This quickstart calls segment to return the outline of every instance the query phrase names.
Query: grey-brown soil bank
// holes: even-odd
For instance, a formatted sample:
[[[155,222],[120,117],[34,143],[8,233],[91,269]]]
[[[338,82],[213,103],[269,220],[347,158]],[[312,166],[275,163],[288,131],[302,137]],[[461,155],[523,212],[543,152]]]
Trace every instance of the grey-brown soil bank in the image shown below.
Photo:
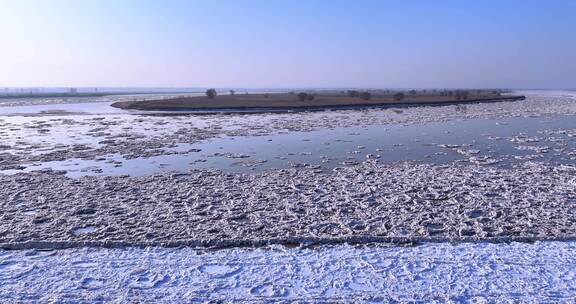
[[[266,171],[258,174],[245,174],[206,170],[196,170],[186,174],[161,174],[142,177],[88,177],[73,179],[51,173],[37,173],[0,176],[1,188],[0,248],[103,246],[150,244],[172,246],[183,245],[231,246],[264,244],[269,242],[289,244],[314,240],[322,243],[344,241],[389,241],[480,240],[491,241],[572,239],[576,237],[576,168],[571,166],[549,166],[530,162],[511,169],[480,166],[406,164],[382,165],[369,161],[355,167],[337,168],[328,174],[296,169]]]
[[[375,95],[367,99],[356,97],[351,97],[341,94],[315,94],[313,100],[300,100],[297,94],[278,93],[274,94],[242,94],[218,96],[212,99],[205,96],[191,97],[184,97],[158,100],[126,101],[113,103],[112,106],[123,109],[148,110],[155,111],[200,110],[208,111],[213,110],[275,110],[306,110],[340,108],[371,107],[400,107],[426,105],[441,105],[506,101],[523,100],[525,96],[519,96],[492,94],[470,95],[465,98],[454,96],[442,96],[437,94],[417,95],[407,95],[401,100],[395,99],[394,95]]]

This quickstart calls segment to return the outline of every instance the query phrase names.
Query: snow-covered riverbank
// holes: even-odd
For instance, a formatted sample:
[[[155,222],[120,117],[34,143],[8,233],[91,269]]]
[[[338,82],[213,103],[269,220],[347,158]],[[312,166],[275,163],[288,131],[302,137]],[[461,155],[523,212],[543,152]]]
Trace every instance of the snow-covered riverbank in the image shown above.
[[[152,302],[189,302],[205,300],[286,301],[360,300],[381,302],[389,300],[435,302],[476,302],[483,299],[492,302],[508,300],[527,302],[571,302],[576,300],[576,242],[537,242],[533,244],[519,243],[504,244],[472,243],[453,245],[447,243],[429,244],[413,247],[350,246],[346,245],[317,247],[312,249],[275,247],[256,249],[232,249],[211,251],[182,248],[171,249],[158,247],[117,249],[87,248],[52,251],[0,251],[0,298],[9,301],[99,301],[124,303],[133,301]]]

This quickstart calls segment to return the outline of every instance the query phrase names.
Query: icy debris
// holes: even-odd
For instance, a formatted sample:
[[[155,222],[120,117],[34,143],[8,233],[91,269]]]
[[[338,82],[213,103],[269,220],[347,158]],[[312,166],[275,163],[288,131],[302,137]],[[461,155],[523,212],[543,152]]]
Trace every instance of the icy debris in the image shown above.
[[[226,157],[229,158],[248,158],[251,156],[249,155],[243,154],[227,153],[226,152]]]
[[[515,136],[511,138],[510,141],[514,143],[533,143],[538,142],[542,140],[542,138],[538,137],[519,136]]]
[[[72,232],[75,236],[80,236],[80,235],[93,233],[96,231],[96,227],[92,226],[88,226],[86,227],[73,229]]]
[[[498,163],[502,160],[495,159],[488,156],[473,156],[475,157],[470,157],[469,160],[470,162],[481,165],[493,165]]]
[[[553,166],[530,162],[507,168],[484,166],[497,160],[480,157],[472,157],[479,165],[438,165],[414,163],[383,165],[374,161],[352,162],[325,172],[320,167],[299,163],[290,164],[296,169],[270,170],[253,174],[228,173],[216,170],[191,170],[187,175],[169,173],[138,177],[89,177],[74,179],[48,172],[0,176],[0,207],[3,211],[0,227],[0,243],[23,242],[61,242],[71,245],[78,241],[127,242],[174,242],[180,240],[257,240],[289,237],[298,240],[308,238],[339,238],[357,236],[406,237],[414,240],[433,238],[456,239],[470,237],[482,239],[514,238],[543,239],[576,236],[575,210],[574,206],[576,174],[574,166]],[[80,227],[99,227],[95,231],[75,235],[69,233]]]
[[[233,153],[229,152],[223,153],[225,152],[216,152],[212,154],[212,156],[217,157],[236,158],[249,158],[250,156],[251,155]]]
[[[530,154],[528,155],[514,156],[513,158],[518,160],[529,161],[538,159],[543,157],[543,155],[539,154]]]
[[[346,160],[345,160],[341,163],[342,165],[351,166],[357,165],[360,163],[357,160],[353,159],[348,159]]]
[[[375,154],[367,154],[366,157],[368,159],[377,159],[381,158],[381,155]]]
[[[265,163],[267,162],[267,160],[257,159],[253,160],[245,160],[232,163],[231,166],[239,166],[252,168],[260,166]]]
[[[546,146],[516,146],[515,148],[522,151],[533,151],[539,153],[548,153],[550,149],[550,147]]]
[[[460,146],[461,145],[453,144],[442,144],[438,145],[438,147],[447,148],[453,149],[454,148],[459,148]]]
[[[474,149],[458,149],[455,151],[459,154],[466,156],[476,155],[480,153],[480,150]]]

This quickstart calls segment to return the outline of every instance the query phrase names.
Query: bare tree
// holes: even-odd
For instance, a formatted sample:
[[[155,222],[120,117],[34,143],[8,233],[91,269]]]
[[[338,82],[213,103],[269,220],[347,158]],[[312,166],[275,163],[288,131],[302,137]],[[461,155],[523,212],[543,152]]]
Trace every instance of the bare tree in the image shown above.
[[[467,100],[469,95],[469,92],[466,90],[457,90],[456,93],[456,99],[459,100]]]
[[[348,90],[347,93],[348,97],[359,97],[359,92],[356,90]]]
[[[235,90],[230,90],[230,95],[235,95]]]
[[[366,91],[366,92],[361,93],[360,96],[363,100],[370,100],[372,98],[372,94],[371,93]]]
[[[401,92],[398,92],[400,93],[396,93],[394,96],[394,98],[396,101],[400,101],[405,98],[405,94]]]
[[[301,92],[297,94],[297,96],[300,101],[304,101],[307,100],[308,96],[308,94],[304,92]]]
[[[214,99],[216,97],[217,93],[215,89],[211,88],[207,90],[205,94],[206,94],[206,96],[210,99]]]

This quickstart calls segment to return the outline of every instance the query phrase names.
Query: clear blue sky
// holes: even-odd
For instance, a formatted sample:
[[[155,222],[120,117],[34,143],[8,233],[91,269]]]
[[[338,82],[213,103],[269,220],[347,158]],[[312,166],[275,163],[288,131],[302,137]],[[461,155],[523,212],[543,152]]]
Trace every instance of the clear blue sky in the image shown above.
[[[109,86],[228,87],[488,87],[547,88],[576,87],[576,0],[548,0],[417,1],[354,0],[207,0],[203,1],[89,0],[0,0],[0,86]]]

